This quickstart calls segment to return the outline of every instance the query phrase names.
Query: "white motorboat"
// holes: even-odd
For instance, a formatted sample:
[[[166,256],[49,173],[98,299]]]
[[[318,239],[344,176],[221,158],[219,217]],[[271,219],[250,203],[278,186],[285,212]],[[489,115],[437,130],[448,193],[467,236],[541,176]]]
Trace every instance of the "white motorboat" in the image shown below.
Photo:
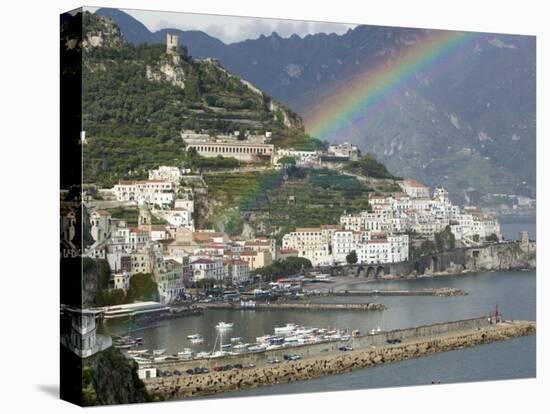
[[[293,332],[297,327],[294,323],[287,323],[285,326],[281,327],[275,327],[274,330],[275,334],[289,334]]]
[[[265,345],[254,345],[249,347],[248,346],[248,351],[253,352],[263,351],[268,347]]]
[[[210,357],[210,353],[206,352],[200,352],[196,354],[196,358],[200,359],[202,358],[206,358]]]
[[[250,344],[246,343],[245,344],[241,343],[234,345],[233,348],[235,351],[239,351],[246,350]]]
[[[153,355],[155,356],[159,356],[165,353],[167,351],[164,349],[157,349],[153,350]]]
[[[137,362],[138,364],[142,364],[151,363],[151,360],[147,358],[142,357],[133,355],[134,356],[131,356],[133,360]]]
[[[194,353],[192,349],[188,348],[184,348],[184,350],[177,353],[177,356],[180,358],[186,359],[190,359],[192,358]]]
[[[275,344],[273,345],[269,345],[266,349],[267,351],[280,349],[284,346]]]
[[[189,335],[188,334],[187,339],[192,340],[196,340],[200,339],[201,340],[203,339],[202,335],[198,334],[191,334],[193,335]]]
[[[216,326],[217,329],[228,329],[232,328],[234,324],[232,323],[228,323],[221,321],[223,322],[219,322]]]
[[[130,355],[141,355],[146,354],[148,353],[148,349],[143,349],[139,350],[129,350],[128,353]]]
[[[232,342],[239,342],[243,339],[240,337],[231,337],[230,340]]]
[[[223,357],[228,355],[229,353],[225,351],[216,351],[211,354],[210,354],[209,358],[218,358]]]

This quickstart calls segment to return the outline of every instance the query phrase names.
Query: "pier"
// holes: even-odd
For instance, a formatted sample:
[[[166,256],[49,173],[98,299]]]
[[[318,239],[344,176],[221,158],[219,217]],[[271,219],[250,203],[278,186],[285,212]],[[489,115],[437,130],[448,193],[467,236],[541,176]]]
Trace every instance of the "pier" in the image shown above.
[[[243,310],[343,310],[366,311],[376,311],[385,310],[386,306],[382,304],[374,303],[344,304],[305,303],[302,301],[296,303],[292,302],[276,303],[270,303],[254,302],[253,306],[251,305],[242,305],[239,303],[220,303],[200,304],[200,306],[209,309],[220,309]]]
[[[494,321],[491,317],[484,316],[479,318],[422,326],[353,338],[350,342],[353,347],[353,351],[343,352],[338,349],[340,343],[305,345],[284,350],[270,351],[252,354],[200,361],[196,360],[183,363],[164,363],[151,365],[159,369],[185,369],[198,366],[209,367],[235,363],[254,364],[253,368],[217,372],[211,371],[205,374],[152,378],[144,380],[148,392],[157,394],[167,399],[174,399],[206,395],[222,392],[315,378],[327,375],[344,373],[355,369],[366,368],[385,363],[394,362],[467,347],[534,334],[536,330],[535,321]],[[271,365],[266,364],[267,358],[279,358],[283,360],[283,353],[302,353],[303,359]]]
[[[467,293],[460,289],[448,288],[429,288],[425,289],[406,290],[404,289],[398,290],[379,290],[375,289],[371,290],[331,290],[326,292],[314,293],[308,293],[308,295],[329,296],[431,296],[444,297],[463,296],[467,294]]]

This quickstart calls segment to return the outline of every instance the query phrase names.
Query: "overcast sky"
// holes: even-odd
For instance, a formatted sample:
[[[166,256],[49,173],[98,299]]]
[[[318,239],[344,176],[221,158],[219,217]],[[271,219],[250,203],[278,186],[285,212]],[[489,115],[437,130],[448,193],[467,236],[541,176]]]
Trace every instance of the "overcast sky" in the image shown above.
[[[200,30],[227,43],[237,42],[242,40],[258,38],[261,34],[268,35],[275,31],[282,37],[289,37],[294,34],[301,36],[322,32],[342,34],[357,25],[348,24],[272,19],[227,16],[154,11],[124,9],[122,10],[143,23],[149,30],[154,31],[165,28],[175,28],[185,30]],[[88,8],[93,12],[97,8]]]

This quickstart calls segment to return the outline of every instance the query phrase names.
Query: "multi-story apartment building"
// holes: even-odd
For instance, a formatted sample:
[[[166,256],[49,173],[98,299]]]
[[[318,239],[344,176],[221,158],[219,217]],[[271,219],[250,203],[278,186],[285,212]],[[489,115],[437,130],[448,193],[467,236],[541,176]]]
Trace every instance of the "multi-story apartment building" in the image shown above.
[[[208,279],[223,280],[224,276],[223,259],[216,257],[204,258],[203,257],[190,261],[190,266],[192,270],[193,276],[193,281],[196,282],[201,280]]]
[[[403,191],[412,198],[429,198],[430,194],[429,187],[428,187],[416,180],[412,179],[404,180],[398,182]]]
[[[235,285],[244,284],[250,282],[250,269],[247,262],[243,260],[239,259],[225,259],[224,262],[224,268],[225,278],[230,278]]]
[[[173,183],[169,181],[157,180],[141,180],[135,181],[121,180],[118,184],[114,186],[113,190],[116,196],[117,201],[124,202],[134,201],[140,204],[146,203],[152,205],[156,204],[162,206],[170,205],[174,202],[175,196],[174,191],[175,187]]]

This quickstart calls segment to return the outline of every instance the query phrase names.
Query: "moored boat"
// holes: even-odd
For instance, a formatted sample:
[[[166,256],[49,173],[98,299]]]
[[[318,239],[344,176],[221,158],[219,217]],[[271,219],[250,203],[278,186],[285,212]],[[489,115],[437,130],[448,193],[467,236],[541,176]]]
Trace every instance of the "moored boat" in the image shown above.
[[[281,327],[275,327],[274,330],[275,334],[289,334],[293,332],[297,327],[294,323],[287,323],[285,326]]]

